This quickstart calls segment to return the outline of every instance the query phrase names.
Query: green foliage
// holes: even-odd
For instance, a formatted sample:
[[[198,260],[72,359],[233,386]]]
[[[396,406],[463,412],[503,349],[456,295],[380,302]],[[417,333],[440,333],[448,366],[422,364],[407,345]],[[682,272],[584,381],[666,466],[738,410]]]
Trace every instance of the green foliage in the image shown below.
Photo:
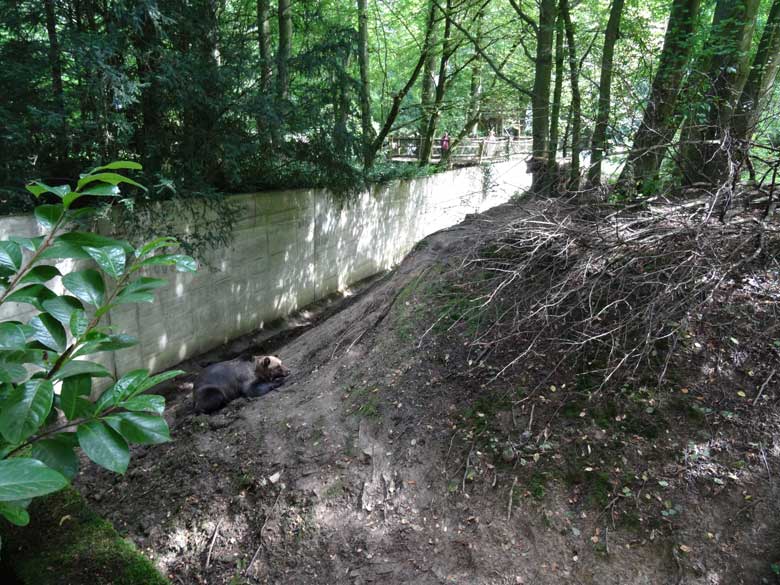
[[[111,352],[134,345],[136,340],[101,325],[101,320],[111,308],[124,303],[153,302],[154,290],[166,284],[165,280],[141,276],[139,271],[148,266],[169,266],[186,273],[197,268],[191,257],[173,252],[177,242],[163,237],[136,248],[123,241],[71,229],[91,208],[72,206],[83,197],[113,196],[117,185],[126,184],[142,188],[138,183],[113,171],[140,169],[137,163],[122,161],[96,168],[81,176],[74,191],[67,185],[52,187],[38,181],[27,186],[36,198],[48,193],[57,203],[36,206],[35,216],[44,235],[37,238],[13,238],[0,242],[0,304],[14,302],[33,305],[37,312],[27,323],[12,321],[0,322],[0,514],[14,524],[24,525],[30,520],[26,511],[31,499],[62,489],[76,473],[79,464],[74,450],[79,446],[93,462],[121,474],[127,469],[130,457],[129,444],[157,444],[171,439],[163,416],[164,398],[143,393],[154,385],[179,374],[178,370],[151,377],[147,370],[135,370],[115,380],[92,401],[93,379],[112,376],[102,364],[78,358],[104,352]],[[85,268],[64,273],[42,261],[55,258],[90,259],[98,268]],[[50,282],[58,277],[67,293],[58,296]]]

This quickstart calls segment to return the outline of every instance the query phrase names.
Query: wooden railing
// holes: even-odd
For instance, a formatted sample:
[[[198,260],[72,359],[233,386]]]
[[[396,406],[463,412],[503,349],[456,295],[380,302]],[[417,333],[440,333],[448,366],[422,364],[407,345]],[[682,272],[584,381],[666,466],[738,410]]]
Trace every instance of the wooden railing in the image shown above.
[[[531,139],[526,137],[515,139],[507,137],[483,137],[464,139],[453,148],[448,159],[454,164],[477,164],[483,162],[490,162],[507,159],[513,156],[528,155],[531,151]],[[394,161],[418,161],[421,148],[421,139],[415,137],[409,138],[392,136],[386,141],[385,154]],[[441,139],[437,138],[434,142],[431,155],[431,162],[441,161]]]

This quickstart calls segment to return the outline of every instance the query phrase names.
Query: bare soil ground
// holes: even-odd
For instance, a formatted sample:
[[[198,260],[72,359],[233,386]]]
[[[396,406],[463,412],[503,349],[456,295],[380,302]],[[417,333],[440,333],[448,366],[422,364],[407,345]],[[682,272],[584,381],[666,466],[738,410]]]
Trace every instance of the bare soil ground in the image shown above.
[[[771,325],[736,319],[724,332],[703,332],[698,345],[676,363],[673,382],[662,389],[637,383],[593,393],[574,372],[550,370],[557,356],[537,352],[496,380],[497,367],[467,348],[469,323],[455,317],[462,258],[521,212],[521,206],[506,205],[425,239],[394,272],[366,286],[359,294],[326,308],[314,323],[270,339],[251,337],[181,365],[188,372],[167,389],[172,443],[134,450],[130,469],[122,478],[88,465],[76,483],[91,505],[144,551],[175,584],[316,583],[596,585],[778,583],[780,547],[777,483],[780,478],[780,409],[778,405],[778,348],[761,340],[761,347],[749,345],[758,330]],[[279,354],[294,372],[283,388],[254,401],[238,400],[213,417],[192,415],[190,385],[204,365],[242,353]],[[714,356],[730,365],[730,382],[714,378],[704,365]],[[439,319],[448,310],[453,325]]]

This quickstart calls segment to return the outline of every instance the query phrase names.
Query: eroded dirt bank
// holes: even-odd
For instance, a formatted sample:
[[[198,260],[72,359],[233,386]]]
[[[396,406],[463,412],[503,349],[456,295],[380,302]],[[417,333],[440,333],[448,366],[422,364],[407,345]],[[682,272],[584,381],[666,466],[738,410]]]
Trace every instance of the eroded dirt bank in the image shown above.
[[[709,398],[698,399],[696,378],[678,395],[660,397],[636,388],[608,403],[584,401],[564,374],[547,382],[543,393],[524,394],[555,356],[538,355],[500,379],[462,346],[457,330],[437,325],[442,287],[455,288],[462,257],[522,210],[507,204],[424,240],[396,271],[368,286],[361,294],[298,335],[272,348],[295,372],[283,388],[257,400],[234,402],[216,416],[193,416],[189,388],[199,368],[223,356],[219,351],[181,365],[190,372],[167,391],[174,440],[170,444],[135,450],[128,474],[121,478],[91,467],[79,477],[78,486],[94,507],[142,549],[176,583],[239,584],[243,583],[580,584],[720,584],[774,582],[772,563],[780,559],[775,479],[780,473],[776,384],[764,389],[761,412],[720,405],[734,417],[713,418]]]

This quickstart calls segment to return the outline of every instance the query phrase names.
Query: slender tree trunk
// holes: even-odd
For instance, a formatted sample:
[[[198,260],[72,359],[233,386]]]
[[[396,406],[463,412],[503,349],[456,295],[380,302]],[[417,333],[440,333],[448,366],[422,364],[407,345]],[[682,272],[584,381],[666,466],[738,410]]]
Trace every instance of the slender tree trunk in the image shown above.
[[[267,105],[273,95],[272,78],[273,66],[271,52],[271,11],[270,0],[256,0],[257,14],[258,44],[260,59],[259,63],[260,71],[260,91]],[[273,128],[268,115],[267,106],[257,113],[256,124],[259,143],[269,145],[275,138]]]
[[[473,57],[469,94],[469,105],[466,119],[470,122],[466,125],[465,130],[467,135],[474,134],[478,124],[481,108],[482,82],[482,73],[483,63],[481,58],[477,52]],[[477,22],[476,21],[475,42],[477,45],[481,45],[484,19],[484,10],[480,9],[476,16]]]
[[[405,86],[397,93],[393,97],[392,104],[389,112],[379,133],[372,143],[368,153],[366,164],[366,168],[370,169],[374,164],[376,157],[393,126],[400,110],[401,104],[406,96],[415,84],[424,66],[425,60],[428,55],[424,47],[430,47],[430,40],[433,33],[433,28],[435,23],[433,11],[429,11],[424,42],[423,43],[423,50]]]
[[[358,55],[360,75],[360,102],[364,171],[368,168],[370,148],[375,136],[371,115],[370,87],[369,76],[368,29],[367,0],[357,0],[358,16]]]
[[[607,145],[606,137],[610,114],[612,74],[615,45],[619,35],[620,23],[624,4],[624,0],[613,0],[607,25],[602,56],[599,89],[598,108],[591,146],[591,159],[588,174],[589,183],[593,186],[601,185],[601,169]]]
[[[531,168],[533,177],[532,182],[532,192],[537,193],[546,193],[549,189],[550,179],[547,169],[549,153],[550,88],[552,72],[552,48],[556,14],[556,0],[541,0],[540,4],[538,24],[534,82],[532,94],[532,155]]]
[[[59,164],[63,164],[67,160],[68,154],[67,125],[66,126],[62,68],[56,24],[56,18],[54,0],[44,0],[46,19],[46,26],[49,44],[48,57],[51,76],[54,110],[59,118],[58,123],[59,127],[57,140],[56,155]]]
[[[571,166],[570,185],[579,190],[580,181],[581,126],[582,128],[581,97],[579,83],[579,62],[577,56],[574,27],[571,20],[568,0],[561,0],[560,9],[564,22],[567,41],[571,89],[571,106],[570,110],[571,126]]]
[[[564,55],[563,43],[564,31],[564,23],[559,9],[556,21],[555,42],[555,79],[551,112],[549,150],[548,165],[550,174],[555,172],[559,138],[559,128],[563,81]]]
[[[452,53],[450,46],[451,26],[452,0],[447,0],[445,9],[444,18],[445,19],[442,50],[439,66],[438,74],[438,78],[435,91],[434,100],[425,133],[422,137],[420,151],[420,165],[428,164],[432,153],[433,143],[440,114],[441,105],[445,94],[448,80],[447,75],[447,66]]]
[[[435,98],[437,54],[435,49],[438,25],[437,14],[437,0],[429,0],[428,15],[428,21],[433,22],[433,27],[429,35],[426,36],[427,41],[423,48],[427,55],[422,73],[421,88],[421,98],[420,102],[421,110],[421,114],[418,129],[419,137],[424,137],[427,130],[428,124],[433,108],[433,102]]]
[[[257,12],[258,42],[260,58],[260,75],[261,83],[260,88],[262,93],[268,95],[271,91],[271,79],[272,73],[271,50],[271,40],[270,23],[271,13],[269,0],[257,0]]]
[[[669,19],[659,65],[652,86],[641,124],[635,134],[632,147],[618,182],[625,189],[631,180],[643,193],[650,189],[657,178],[663,158],[679,124],[679,118],[675,113],[693,46],[693,38],[698,19],[701,0],[674,0]]]
[[[289,93],[289,62],[292,51],[292,25],[291,0],[278,0],[278,12],[279,30],[277,60],[277,96],[280,101],[287,101]]]
[[[734,137],[738,140],[746,142],[751,139],[761,115],[771,95],[780,63],[780,0],[774,0],[746,83],[740,97],[734,118]]]
[[[701,181],[712,183],[720,183],[728,173],[730,149],[722,149],[721,145],[727,137],[735,110],[749,73],[750,61],[749,57],[759,0],[718,0],[708,41],[709,46],[719,48],[709,58],[703,70],[705,74],[703,95],[698,99],[698,110],[689,117],[683,130],[682,167],[684,183],[689,184]],[[698,121],[699,117],[704,119],[703,124]]]

